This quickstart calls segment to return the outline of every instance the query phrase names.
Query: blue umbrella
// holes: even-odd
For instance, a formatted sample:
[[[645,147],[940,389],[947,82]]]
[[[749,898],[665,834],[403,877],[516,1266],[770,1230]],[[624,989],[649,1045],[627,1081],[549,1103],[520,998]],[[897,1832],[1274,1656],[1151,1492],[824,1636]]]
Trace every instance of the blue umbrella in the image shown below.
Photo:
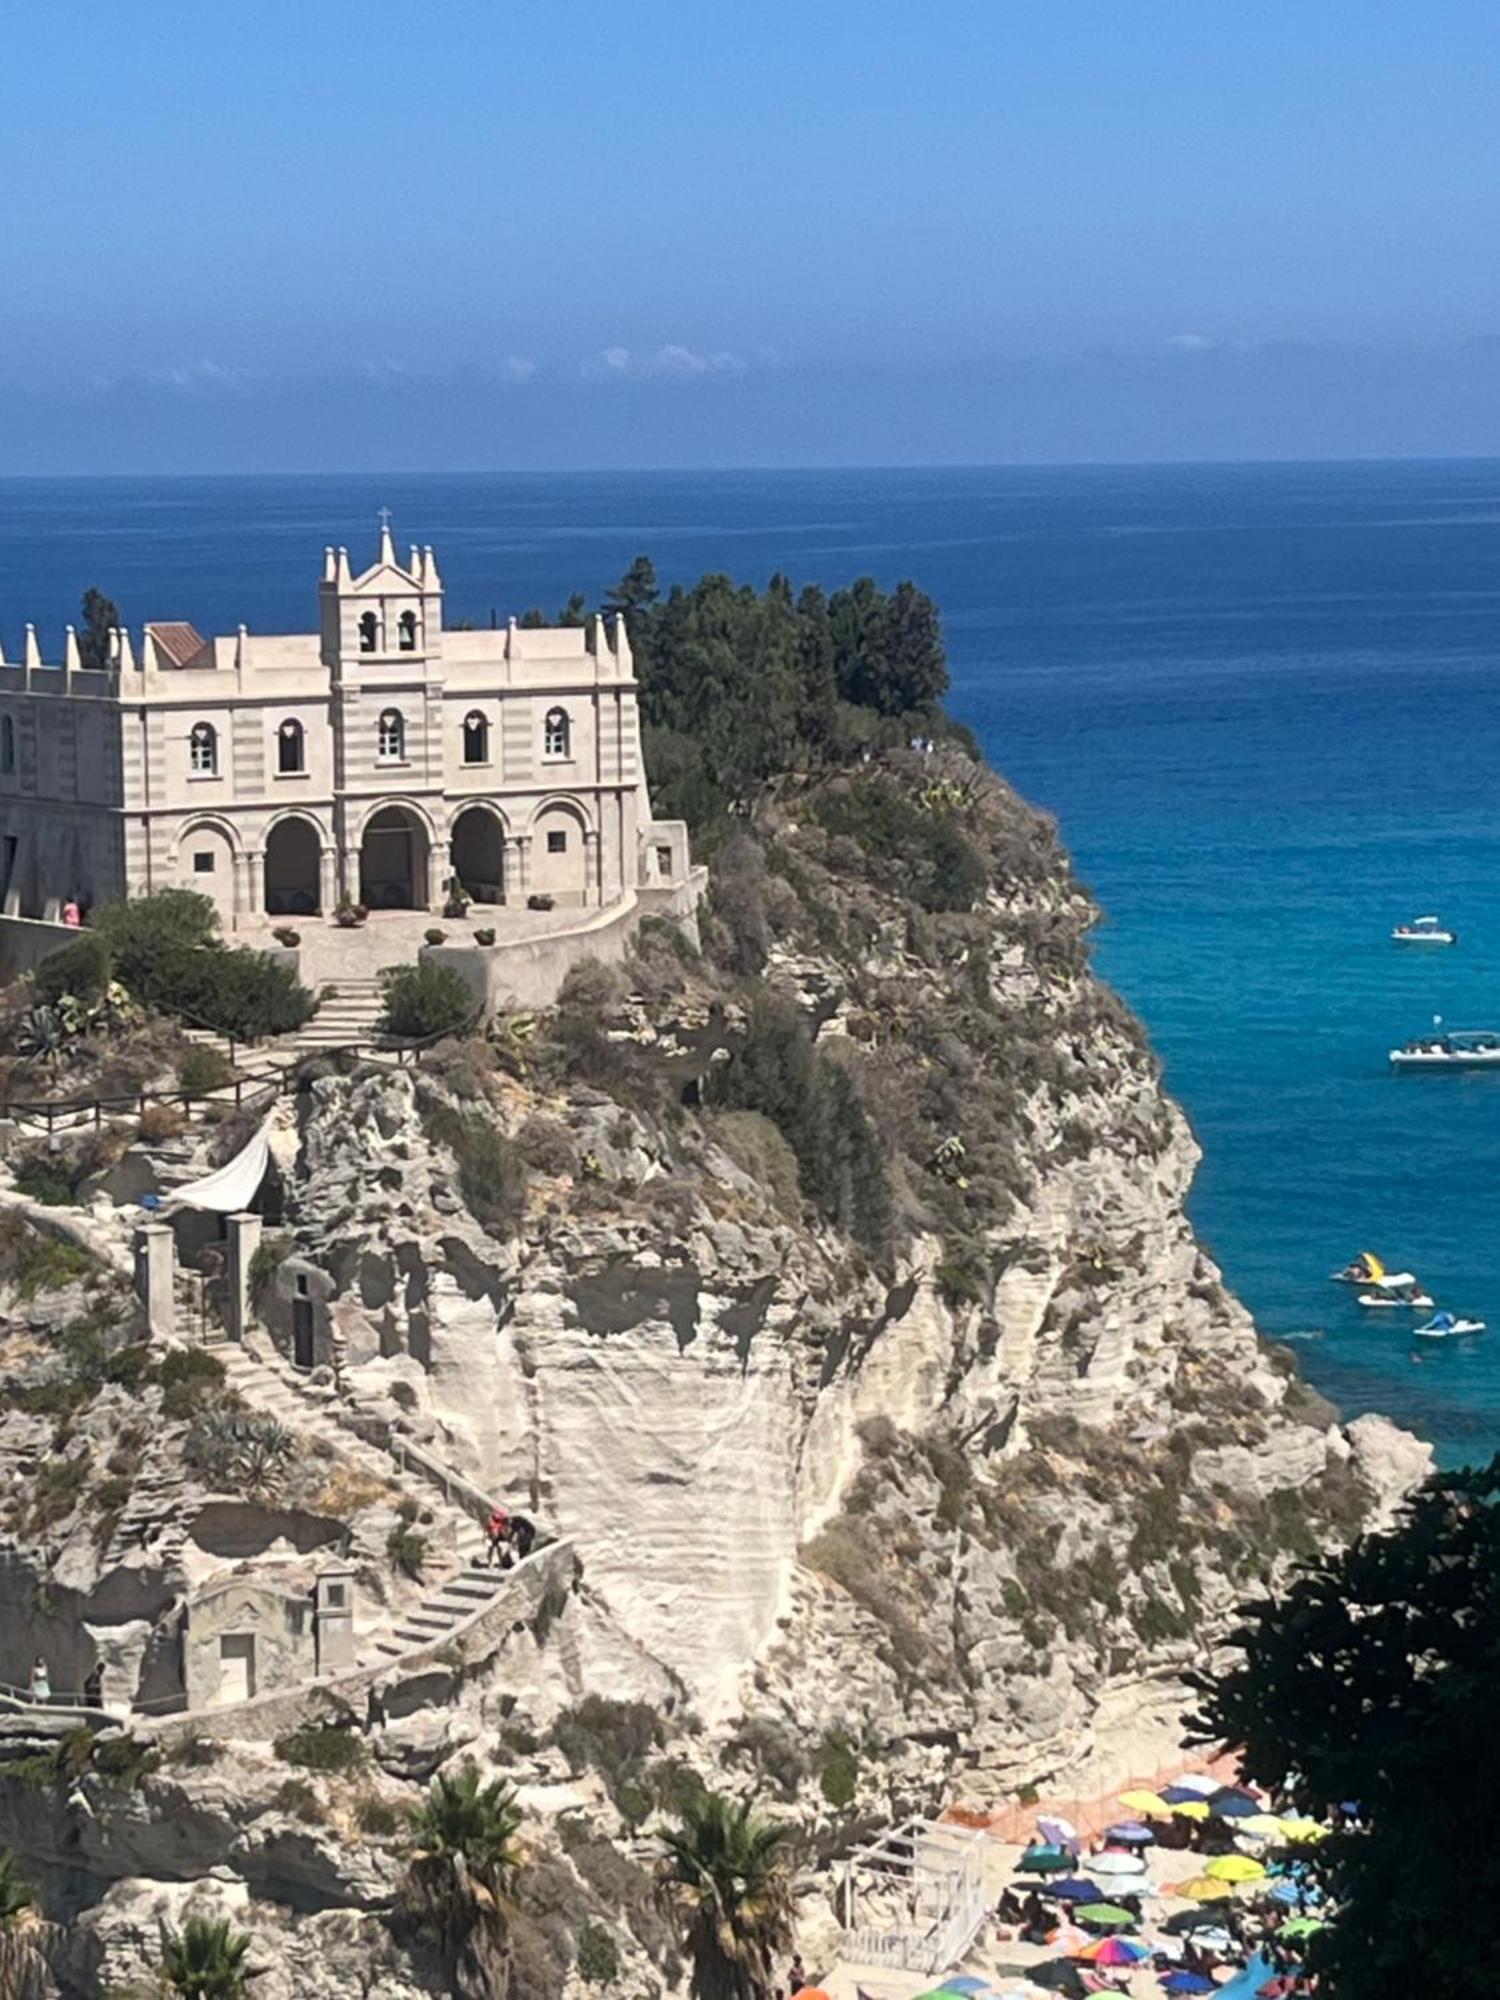
[[[1205,1794],[1192,1788],[1179,1786],[1169,1786],[1160,1791],[1158,1795],[1168,1805],[1186,1804],[1203,1800]]]
[[[1068,1877],[1048,1882],[1045,1891],[1048,1896],[1062,1901],[1083,1903],[1107,1901],[1104,1891],[1098,1884],[1082,1877]]]
[[[1304,1892],[1302,1885],[1295,1881],[1287,1879],[1275,1882],[1268,1892],[1271,1897],[1279,1902],[1290,1905],[1299,1903],[1303,1900]]]
[[[1257,1816],[1263,1809],[1260,1804],[1246,1794],[1233,1788],[1226,1788],[1211,1796],[1207,1802],[1212,1813],[1218,1817],[1235,1818]]]
[[[990,1982],[985,1979],[970,1975],[960,1975],[945,1980],[938,1991],[969,1995],[990,1991]]]
[[[1204,1975],[1195,1971],[1178,1969],[1169,1973],[1159,1981],[1164,1991],[1170,1994],[1201,1994],[1214,1991],[1216,1982]]]
[[[1138,1822],[1126,1822],[1107,1828],[1106,1839],[1121,1845],[1139,1845],[1155,1843],[1155,1835],[1144,1825]]]

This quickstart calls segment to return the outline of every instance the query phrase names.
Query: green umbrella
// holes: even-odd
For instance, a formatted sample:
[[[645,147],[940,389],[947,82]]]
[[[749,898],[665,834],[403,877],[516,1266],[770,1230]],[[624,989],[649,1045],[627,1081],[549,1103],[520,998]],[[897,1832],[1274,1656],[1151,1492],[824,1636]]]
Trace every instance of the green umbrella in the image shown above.
[[[1107,1903],[1096,1903],[1077,1908],[1074,1913],[1076,1922],[1092,1927],[1105,1928],[1117,1928],[1132,1925],[1139,1920],[1128,1911],[1120,1906]]]
[[[1027,1849],[1016,1864],[1019,1871],[1042,1874],[1057,1873],[1074,1867],[1074,1858],[1068,1851],[1055,1846],[1039,1845]]]
[[[1280,1926],[1275,1935],[1279,1937],[1294,1938],[1303,1938],[1314,1934],[1326,1927],[1323,1920],[1308,1915],[1295,1918]]]

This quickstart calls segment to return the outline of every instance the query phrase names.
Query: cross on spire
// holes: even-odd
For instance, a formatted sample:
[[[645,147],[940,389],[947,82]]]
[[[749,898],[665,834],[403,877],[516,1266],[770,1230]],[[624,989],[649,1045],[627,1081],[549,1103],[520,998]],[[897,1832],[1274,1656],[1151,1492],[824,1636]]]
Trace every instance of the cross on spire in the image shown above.
[[[388,531],[393,512],[386,506],[382,506],[377,512],[377,516],[383,531]]]

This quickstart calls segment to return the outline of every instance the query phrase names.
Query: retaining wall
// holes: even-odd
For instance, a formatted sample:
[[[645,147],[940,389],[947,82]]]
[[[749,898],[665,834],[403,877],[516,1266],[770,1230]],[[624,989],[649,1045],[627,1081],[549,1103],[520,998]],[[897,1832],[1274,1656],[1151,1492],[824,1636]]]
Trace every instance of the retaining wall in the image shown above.
[[[4,914],[0,916],[0,986],[9,984],[79,938],[80,928],[59,923]]]

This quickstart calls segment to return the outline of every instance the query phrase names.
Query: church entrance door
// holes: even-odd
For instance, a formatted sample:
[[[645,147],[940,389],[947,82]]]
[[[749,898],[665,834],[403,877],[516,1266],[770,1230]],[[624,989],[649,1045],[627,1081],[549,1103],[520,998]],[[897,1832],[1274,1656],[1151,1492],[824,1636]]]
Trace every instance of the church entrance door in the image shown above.
[[[423,909],[427,907],[428,855],[425,831],[413,814],[403,807],[393,806],[379,809],[367,823],[361,843],[359,900],[371,909]]]

